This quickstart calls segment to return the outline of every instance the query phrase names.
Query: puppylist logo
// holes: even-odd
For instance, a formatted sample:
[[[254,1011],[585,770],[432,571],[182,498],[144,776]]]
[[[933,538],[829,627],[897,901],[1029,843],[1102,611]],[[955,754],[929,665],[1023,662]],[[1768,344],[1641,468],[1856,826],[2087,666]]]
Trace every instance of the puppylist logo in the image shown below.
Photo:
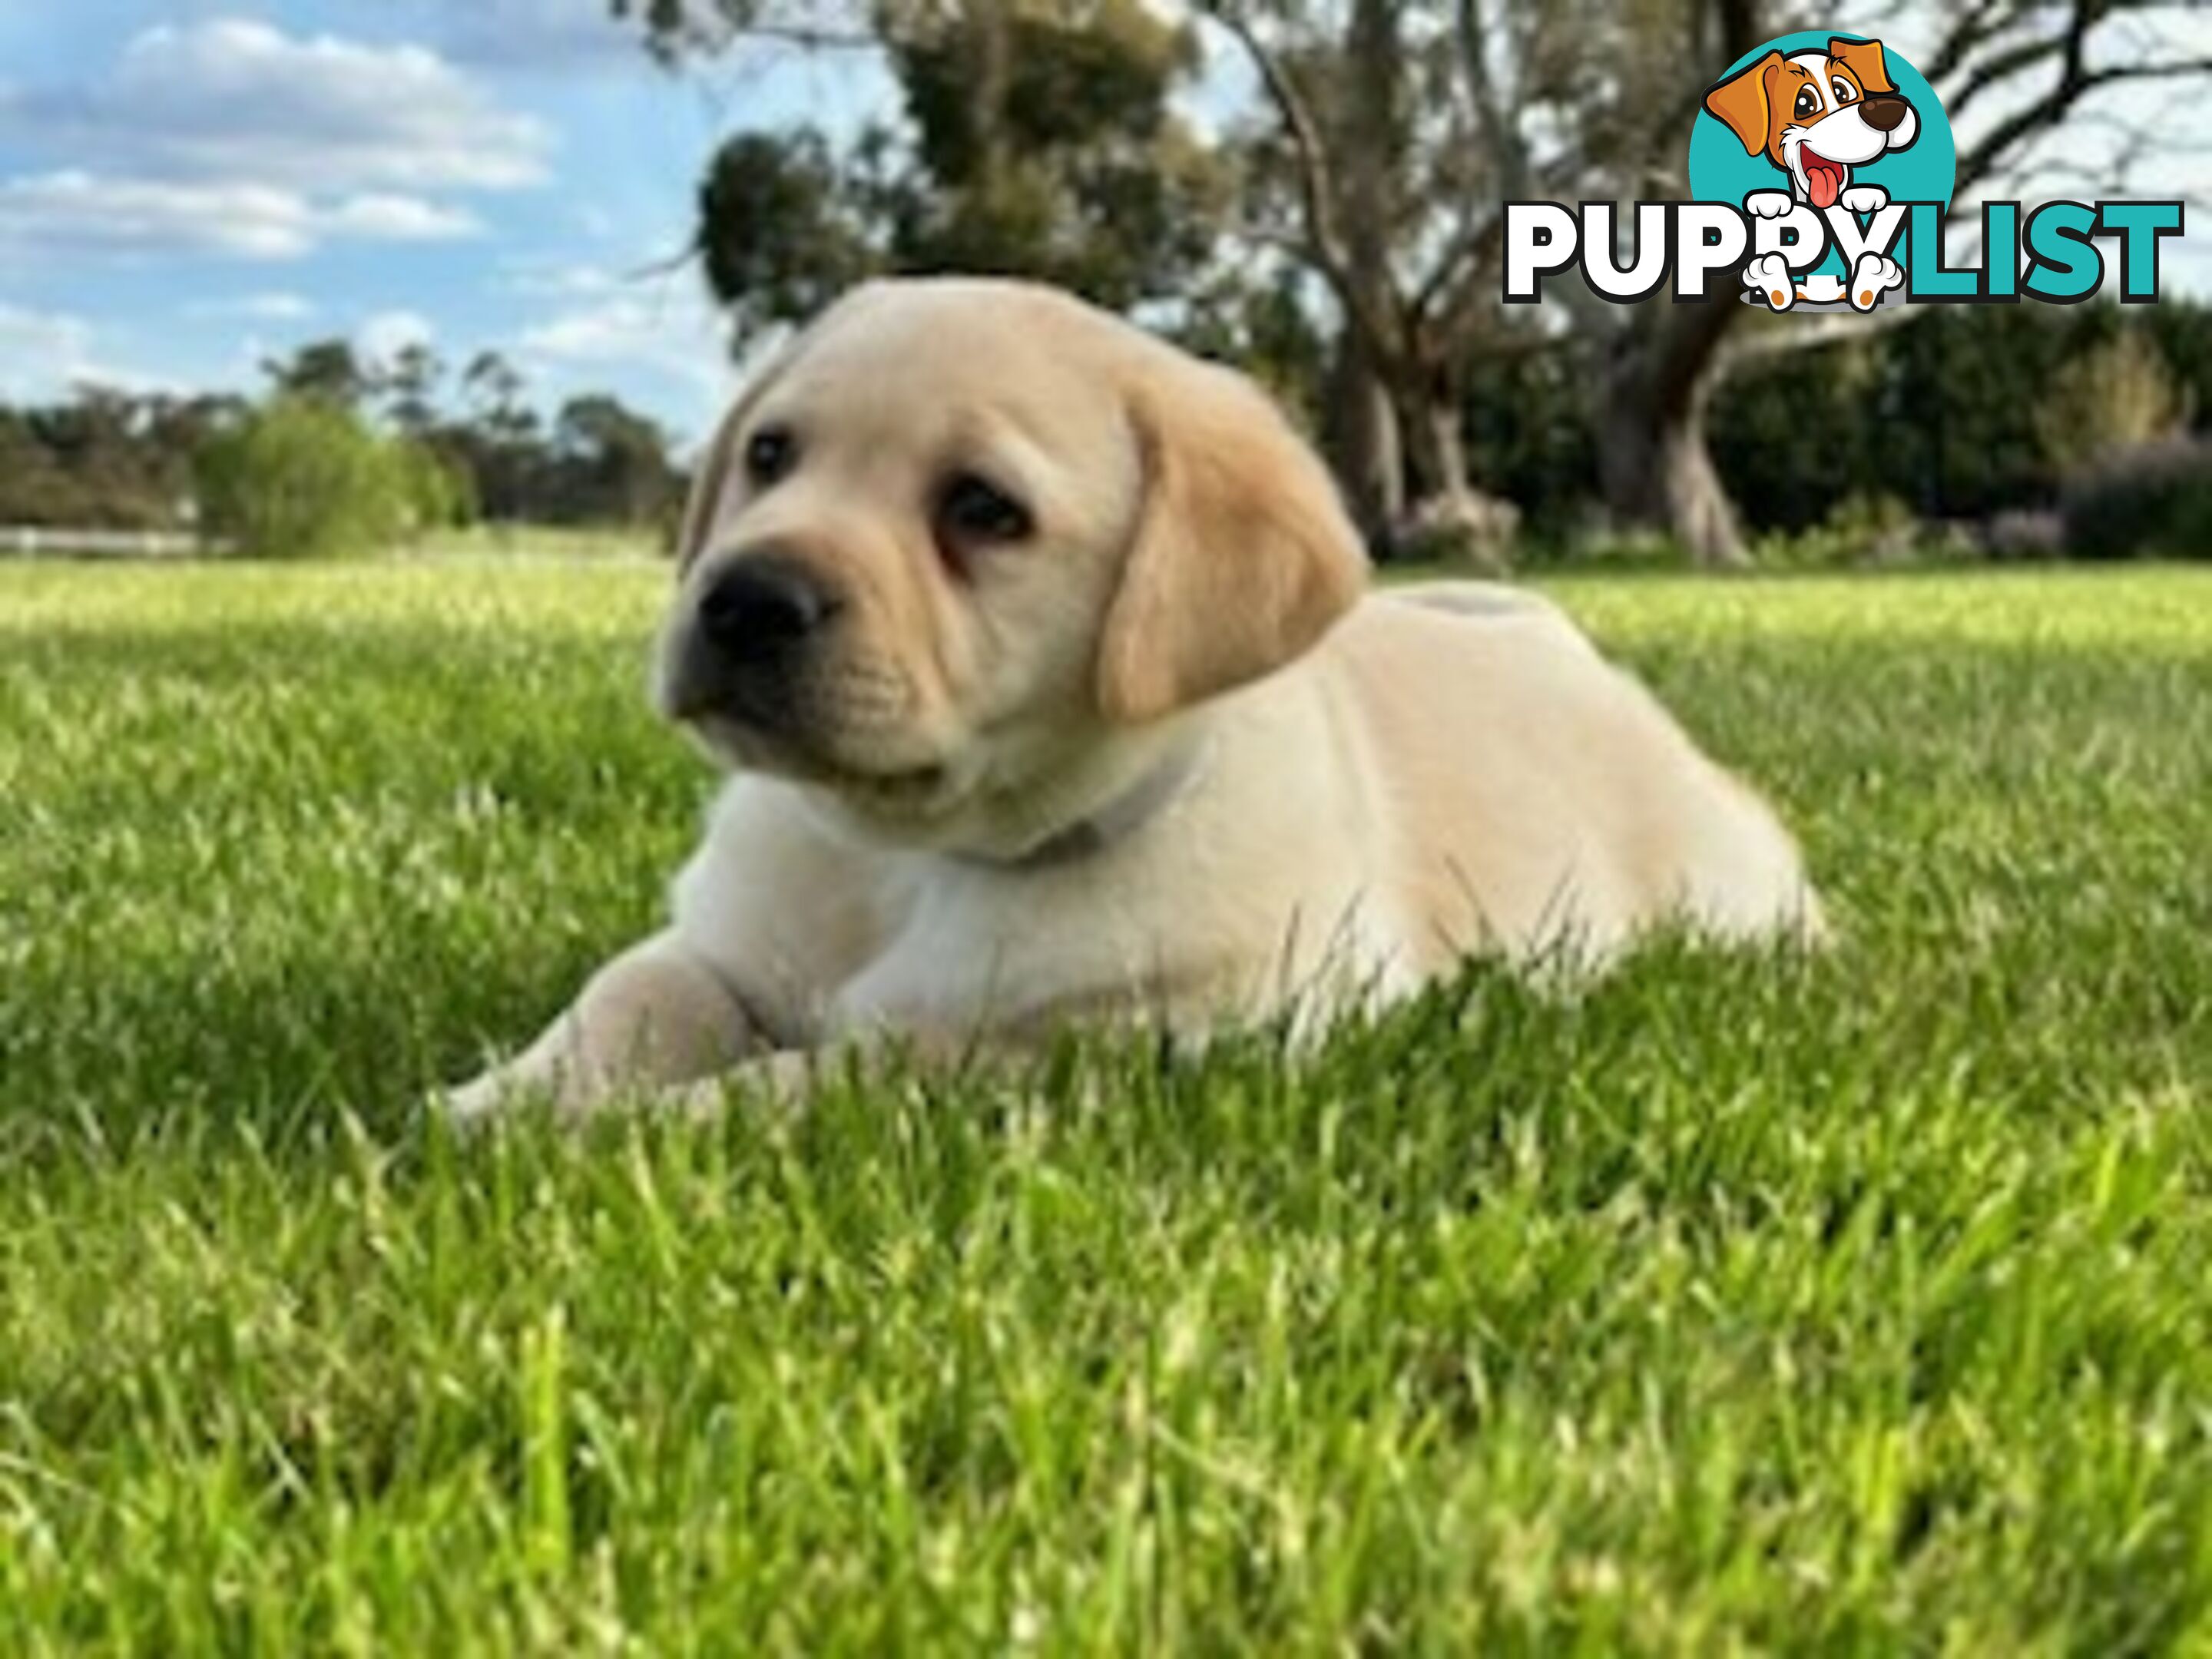
[[[2025,213],[2018,201],[1982,204],[1980,264],[1954,269],[1943,264],[1943,233],[1954,181],[1956,149],[1939,99],[1918,70],[1877,39],[1819,31],[1784,35],[1741,58],[1705,92],[1692,132],[1687,172],[1693,201],[1636,204],[1624,261],[1612,203],[1511,203],[1505,207],[1504,296],[1508,304],[1538,301],[1544,279],[1577,267],[1596,295],[1621,305],[1648,301],[1670,285],[1676,302],[1701,302],[1735,288],[1744,301],[1771,309],[1858,310],[1908,302],[2079,302],[2098,294],[2115,273],[2123,302],[2147,303],[2158,298],[2160,244],[2184,230],[2181,201],[2048,201]]]

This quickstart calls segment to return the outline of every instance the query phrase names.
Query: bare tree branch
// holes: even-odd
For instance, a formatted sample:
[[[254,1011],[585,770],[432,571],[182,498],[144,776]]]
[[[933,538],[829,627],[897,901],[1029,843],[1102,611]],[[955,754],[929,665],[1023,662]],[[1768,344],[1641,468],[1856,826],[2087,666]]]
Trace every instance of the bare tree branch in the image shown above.
[[[1235,6],[1215,0],[1203,0],[1202,12],[1230,33],[1255,68],[1291,142],[1298,181],[1304,243],[1297,249],[1316,266],[1354,325],[1377,354],[1395,350],[1395,331],[1354,278],[1347,250],[1335,216],[1336,186],[1331,158],[1317,121],[1288,69]]]
[[[744,38],[790,45],[808,50],[872,51],[881,49],[884,38],[867,31],[855,31],[794,24],[757,23],[742,30]]]
[[[1955,27],[1948,33],[1930,58],[1923,73],[1932,86],[1957,73],[1975,52],[2015,21],[2015,14],[2000,0],[1977,0],[1966,8]],[[1946,99],[1947,108],[1953,100]]]
[[[2085,70],[2072,64],[2056,86],[2002,120],[1959,159],[1956,175],[1957,187],[1962,192],[2014,161],[2016,148],[2055,125],[2086,94],[2099,88],[2123,83],[2212,74],[2212,57],[2160,64],[2115,65],[2095,70]]]
[[[1517,120],[1508,120],[1490,70],[1486,38],[1488,32],[1481,0],[1460,0],[1456,10],[1456,34],[1462,68],[1484,143],[1491,153],[1499,194],[1503,201],[1527,199],[1529,154]]]

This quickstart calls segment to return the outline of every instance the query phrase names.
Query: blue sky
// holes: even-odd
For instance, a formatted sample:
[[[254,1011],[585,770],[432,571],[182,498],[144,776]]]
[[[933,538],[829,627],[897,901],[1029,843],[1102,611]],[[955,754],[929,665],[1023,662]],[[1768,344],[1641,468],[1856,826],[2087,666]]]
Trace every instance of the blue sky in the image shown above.
[[[343,333],[375,353],[424,336],[453,362],[495,346],[523,367],[541,401],[582,389],[612,388],[695,439],[733,384],[723,335],[690,270],[638,275],[684,245],[699,168],[718,137],[734,126],[814,115],[843,122],[886,91],[872,70],[786,52],[674,79],[585,0],[0,0],[0,398],[58,395],[79,378],[181,388],[252,386],[258,360],[307,339]]]
[[[453,363],[495,347],[523,367],[542,405],[579,390],[612,389],[695,441],[735,384],[724,334],[690,270],[639,275],[681,250],[690,230],[692,191],[706,155],[730,130],[811,118],[846,130],[891,98],[881,71],[850,55],[769,48],[676,78],[658,69],[598,0],[0,0],[0,398],[56,397],[82,379],[177,390],[255,386],[258,360],[312,338],[345,334],[375,355],[425,337]],[[2132,90],[2124,103],[2167,140],[2136,167],[2134,194],[2190,196],[2194,221],[2207,214],[2212,136],[2197,85]],[[2081,172],[2116,144],[2106,112],[2078,115],[2052,154],[2063,166],[2035,195],[2082,193]],[[2212,235],[2197,223],[2166,256],[2173,290],[2212,290]],[[1237,81],[1217,59],[1199,102],[1216,119],[1237,100]],[[2212,53],[2212,18],[2164,25]],[[1903,46],[1921,15],[1908,9],[1888,32]]]

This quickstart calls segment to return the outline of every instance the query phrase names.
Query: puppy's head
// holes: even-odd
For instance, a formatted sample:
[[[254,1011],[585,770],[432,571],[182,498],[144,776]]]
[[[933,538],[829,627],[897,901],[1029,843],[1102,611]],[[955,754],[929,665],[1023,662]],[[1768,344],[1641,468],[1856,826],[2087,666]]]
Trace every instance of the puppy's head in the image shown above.
[[[1917,115],[1889,80],[1883,48],[1879,41],[1856,42],[1838,37],[1830,39],[1826,50],[1789,56],[1774,50],[1707,92],[1704,106],[1733,131],[1749,155],[1763,155],[1790,175],[1801,195],[1820,210],[1833,205],[1849,182],[1850,168],[1910,145],[1917,136]]]
[[[831,307],[738,402],[704,460],[680,542],[680,580],[661,645],[659,700],[723,760],[811,784],[874,829],[927,844],[1009,845],[1048,832],[1134,766],[1178,712],[1268,672],[1306,651],[1358,597],[1366,562],[1325,472],[1268,401],[1249,384],[1055,292],[1006,282],[939,279],[870,284]]]

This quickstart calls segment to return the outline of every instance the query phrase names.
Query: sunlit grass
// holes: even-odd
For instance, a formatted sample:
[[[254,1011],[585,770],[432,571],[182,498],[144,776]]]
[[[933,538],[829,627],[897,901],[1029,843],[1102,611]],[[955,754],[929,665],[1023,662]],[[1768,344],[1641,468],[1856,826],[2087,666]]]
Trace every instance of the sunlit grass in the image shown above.
[[[1489,970],[1291,1066],[1257,1038],[1165,1072],[1151,1053],[1071,1046],[1025,1079],[885,1078],[835,1094],[809,1116],[449,1143],[415,1122],[418,1091],[532,1029],[605,952],[650,924],[711,782],[642,705],[642,653],[665,574],[648,562],[486,561],[321,568],[6,568],[0,573],[0,1614],[7,1649],[806,1650],[908,1644],[1720,1651],[1733,1646],[2125,1653],[2212,1640],[2212,572],[2043,573],[1747,582],[1564,579],[1553,589],[1801,828],[1842,938],[1820,963],[1657,951],[1585,996],[1547,1000]]]

